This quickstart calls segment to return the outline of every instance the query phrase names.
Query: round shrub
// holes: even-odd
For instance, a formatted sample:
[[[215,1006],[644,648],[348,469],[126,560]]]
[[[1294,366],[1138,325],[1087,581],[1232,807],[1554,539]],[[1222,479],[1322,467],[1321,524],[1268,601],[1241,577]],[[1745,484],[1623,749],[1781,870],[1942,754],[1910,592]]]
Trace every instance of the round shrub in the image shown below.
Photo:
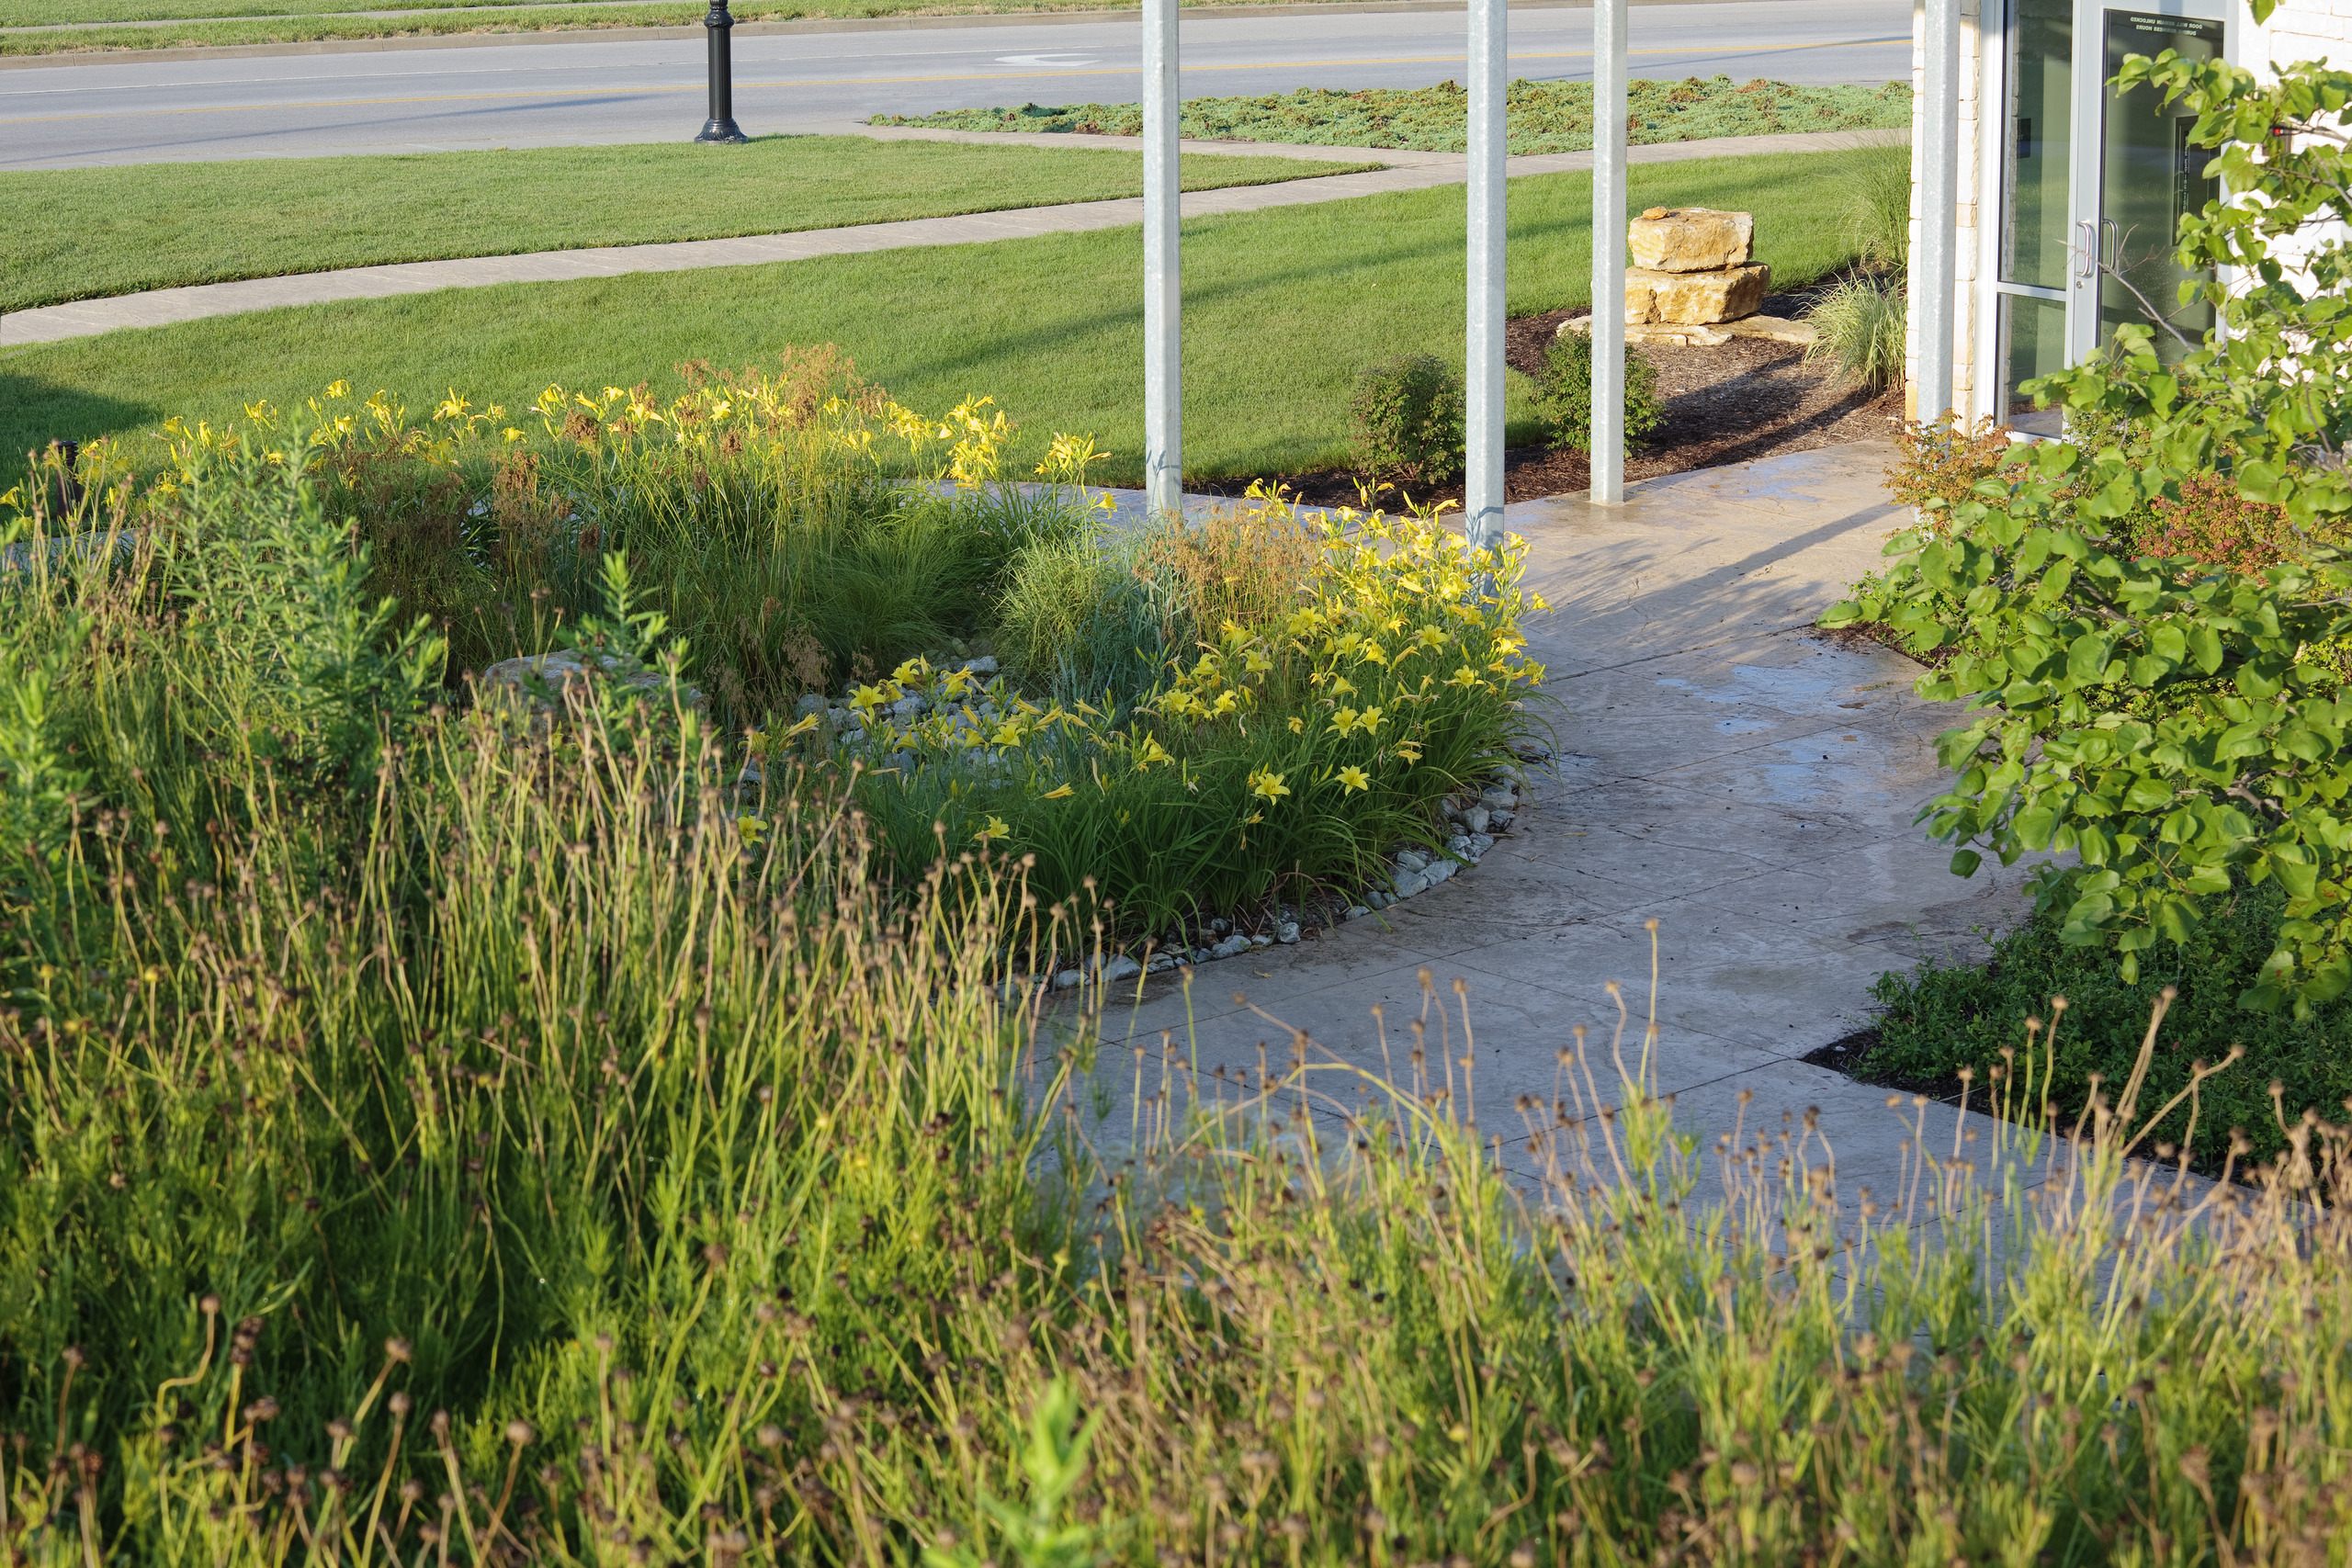
[[[1589,337],[1572,331],[1557,335],[1546,348],[1543,373],[1538,377],[1534,400],[1554,447],[1589,453],[1591,443],[1591,396],[1592,351]],[[1624,435],[1629,447],[1637,446],[1663,425],[1666,414],[1654,366],[1638,355],[1628,353],[1625,359],[1624,391]]]
[[[1394,474],[1418,484],[1442,483],[1459,471],[1464,447],[1464,397],[1461,378],[1445,362],[1429,354],[1398,355],[1368,367],[1360,375],[1351,406],[1360,466],[1375,478]]]

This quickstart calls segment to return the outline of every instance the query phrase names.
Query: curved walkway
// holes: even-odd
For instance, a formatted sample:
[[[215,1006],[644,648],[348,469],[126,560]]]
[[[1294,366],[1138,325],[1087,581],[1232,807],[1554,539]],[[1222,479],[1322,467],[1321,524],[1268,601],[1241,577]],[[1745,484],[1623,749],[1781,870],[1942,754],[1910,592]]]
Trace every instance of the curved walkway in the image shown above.
[[[50,306],[0,317],[0,347],[25,344],[276,308],[516,282],[567,280],[629,273],[746,265],[906,247],[973,243],[1136,225],[1143,220],[1140,197],[748,237],[399,264],[155,290]],[[1459,154],[1262,143],[1185,141],[1185,153],[1293,157],[1306,161],[1385,164],[1378,170],[1184,194],[1181,210],[1188,218],[1320,202],[1464,182],[1465,160]],[[1833,151],[1865,139],[1901,138],[1907,133],[1849,131],[1716,139],[1632,148],[1631,161],[1648,163],[1774,152]],[[1111,136],[995,134],[842,125],[830,130],[886,140],[931,140],[1038,146],[1136,149],[1135,139]],[[1590,169],[1589,152],[1510,159],[1509,173],[1516,176]]]
[[[1311,941],[1201,965],[1190,989],[1154,980],[1132,1013],[1114,1009],[1106,1043],[1156,1053],[1164,1029],[1183,1047],[1190,1014],[1202,1073],[1239,1073],[1287,1056],[1287,1037],[1256,1009],[1375,1074],[1384,1070],[1369,1009],[1383,1005],[1399,1072],[1427,968],[1450,1010],[1461,978],[1476,1037],[1475,1120],[1508,1140],[1521,1134],[1520,1096],[1548,1106],[1556,1095],[1555,1055],[1581,1022],[1605,1045],[1617,1011],[1604,987],[1620,981],[1636,1020],[1626,1044],[1636,1049],[1648,990],[1651,919],[1658,921],[1660,1044],[1651,1068],[1682,1119],[1707,1140],[1736,1126],[1769,1135],[1818,1108],[1843,1190],[1896,1190],[1910,1133],[1881,1090],[1801,1058],[1864,1025],[1875,977],[1934,953],[1982,953],[1980,933],[2007,928],[2023,914],[2023,867],[1959,879],[1912,821],[1918,804],[1945,787],[1932,743],[1957,713],[1913,695],[1916,663],[1883,648],[1829,641],[1811,623],[1869,568],[1903,515],[1880,485],[1893,446],[1864,442],[1630,485],[1624,506],[1597,509],[1578,495],[1512,504],[1505,516],[1531,546],[1531,583],[1554,608],[1528,624],[1531,654],[1547,666],[1560,753],[1527,774],[1532,803],[1478,864],[1434,888]],[[1123,1093],[1132,1068],[1118,1048],[1103,1052],[1105,1086]],[[1950,1144],[1954,1113],[1928,1106],[1930,1138]]]

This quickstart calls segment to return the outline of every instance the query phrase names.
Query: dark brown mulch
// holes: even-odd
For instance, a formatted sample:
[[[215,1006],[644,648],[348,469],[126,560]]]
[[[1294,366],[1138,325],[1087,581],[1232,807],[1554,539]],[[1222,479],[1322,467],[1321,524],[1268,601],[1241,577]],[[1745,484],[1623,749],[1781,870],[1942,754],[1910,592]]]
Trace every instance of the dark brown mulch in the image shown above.
[[[1796,346],[1749,339],[1736,339],[1715,349],[1634,345],[1658,372],[1660,392],[1667,400],[1667,422],[1641,450],[1627,457],[1626,478],[1634,479],[1733,464],[1851,441],[1887,437],[1901,419],[1901,388],[1877,393],[1838,377],[1824,364],[1807,365]],[[1588,459],[1580,453],[1526,446],[1506,451],[1506,499],[1512,502],[1585,491],[1590,483]],[[1565,321],[1589,313],[1577,308],[1512,320],[1507,326],[1506,357],[1510,366],[1530,376],[1540,372],[1545,347]],[[1258,476],[1285,487],[1303,502],[1351,506],[1358,501],[1357,475],[1340,471]],[[1809,300],[1810,292],[1769,296],[1763,312],[1793,319]],[[1461,502],[1464,491],[1458,479],[1430,491],[1402,485],[1415,502]],[[1239,479],[1201,484],[1202,491],[1238,496],[1252,481]]]

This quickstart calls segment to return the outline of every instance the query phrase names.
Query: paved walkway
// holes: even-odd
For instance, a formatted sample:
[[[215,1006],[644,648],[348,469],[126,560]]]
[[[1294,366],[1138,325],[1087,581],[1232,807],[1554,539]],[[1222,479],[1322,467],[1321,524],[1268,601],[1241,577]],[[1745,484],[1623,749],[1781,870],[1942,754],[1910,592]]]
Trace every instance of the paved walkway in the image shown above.
[[[164,289],[39,308],[0,318],[0,347],[25,344],[283,307],[517,282],[568,280],[625,274],[755,265],[907,247],[973,243],[1137,225],[1143,220],[1140,197],[738,238],[410,263]],[[1185,141],[1186,153],[1292,157],[1311,161],[1384,164],[1380,169],[1269,185],[1187,193],[1181,199],[1185,218],[1252,211],[1463,183],[1465,160],[1459,154],[1256,143]],[[1825,151],[1906,133],[1854,131],[1714,139],[1633,148],[1631,161],[1648,163],[1772,152]],[[971,133],[844,124],[831,130],[887,140],[926,140],[1039,146],[1137,149],[1136,139],[1103,136]],[[1590,169],[1589,152],[1510,159],[1512,177]]]
[[[1742,1115],[1750,1133],[1818,1106],[1849,1201],[1859,1185],[1893,1191],[1907,1134],[1880,1090],[1800,1059],[1866,1021],[1871,982],[1932,951],[1978,951],[1977,928],[2007,928],[2022,913],[2022,873],[1992,867],[1963,882],[1911,822],[1917,805],[1943,786],[1932,742],[1955,714],[1913,696],[1914,663],[1878,647],[1842,648],[1807,628],[1879,555],[1901,516],[1878,482],[1894,448],[1870,442],[1642,482],[1614,513],[1569,496],[1510,506],[1508,525],[1531,541],[1532,583],[1555,608],[1528,626],[1532,655],[1547,664],[1561,754],[1530,777],[1533,803],[1479,864],[1430,890],[1313,941],[1201,965],[1190,995],[1203,1070],[1258,1068],[1262,1041],[1280,1065],[1288,1037],[1249,1010],[1257,1007],[1374,1072],[1382,1067],[1368,1009],[1384,1005],[1400,1073],[1426,966],[1449,1007],[1463,978],[1476,1035],[1476,1109],[1481,1127],[1512,1137],[1518,1096],[1556,1097],[1555,1055],[1580,1021],[1606,1034],[1617,1013],[1603,987],[1623,982],[1639,1024],[1651,969],[1647,919],[1659,921],[1657,1089],[1677,1097],[1678,1114],[1710,1139]],[[1155,979],[1133,1017],[1115,1016],[1109,1037],[1155,1049],[1163,1028],[1185,1039],[1186,1000],[1173,983]],[[1105,1082],[1123,1091],[1132,1069],[1124,1050],[1106,1051]],[[1930,1106],[1930,1125],[1951,1151],[1951,1112]]]

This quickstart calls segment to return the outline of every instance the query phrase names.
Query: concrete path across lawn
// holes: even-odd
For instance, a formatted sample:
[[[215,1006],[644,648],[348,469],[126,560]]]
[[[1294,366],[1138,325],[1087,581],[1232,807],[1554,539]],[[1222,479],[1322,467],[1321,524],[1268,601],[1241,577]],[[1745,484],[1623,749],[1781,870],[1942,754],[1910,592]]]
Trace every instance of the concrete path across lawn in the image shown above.
[[[744,265],[918,246],[971,243],[1137,225],[1143,220],[1140,197],[747,237],[401,264],[154,290],[39,308],[0,317],[0,346],[18,345],[282,307],[516,282],[569,280],[643,272]],[[1181,209],[1187,218],[1336,200],[1464,182],[1465,160],[1459,154],[1253,143],[1186,141],[1185,152],[1388,164],[1387,168],[1268,185],[1186,193]],[[1905,132],[1850,131],[1714,139],[1633,148],[1634,162],[1662,162],[1767,152],[1830,151],[1869,139],[1903,138]],[[886,140],[933,140],[1067,148],[1101,146],[1136,151],[1136,140],[1124,137],[971,133],[842,125],[832,130]],[[1589,169],[1588,152],[1510,159],[1512,176]]]
[[[1478,864],[1428,891],[1309,941],[1200,965],[1189,995],[1202,1069],[1257,1070],[1262,1041],[1279,1068],[1290,1042],[1257,1008],[1360,1066],[1382,1069],[1370,1009],[1382,1004],[1400,1075],[1427,968],[1441,1003],[1459,1015],[1453,982],[1464,980],[1476,1043],[1475,1107],[1481,1128],[1523,1141],[1518,1096],[1554,1102],[1556,1054],[1581,1021],[1605,1043],[1618,1011],[1603,987],[1621,981],[1636,1019],[1627,1044],[1637,1048],[1651,964],[1647,919],[1659,921],[1657,1088],[1709,1141],[1744,1114],[1750,1134],[1818,1107],[1848,1201],[1860,1185],[1893,1192],[1908,1134],[1878,1089],[1799,1058],[1865,1023],[1874,978],[1933,951],[1982,952],[1975,931],[2007,928],[2022,916],[2021,869],[1958,879],[1912,821],[1917,806],[1944,786],[1932,742],[1957,716],[1912,694],[1917,665],[1880,647],[1844,647],[1808,628],[1879,556],[1901,515],[1880,486],[1893,446],[1868,442],[1644,481],[1612,512],[1571,496],[1510,505],[1507,523],[1530,541],[1532,584],[1554,607],[1526,628],[1557,707],[1558,756],[1530,773],[1532,803]],[[1172,980],[1154,978],[1133,1014],[1114,1013],[1102,1073],[1122,1098],[1133,1070],[1127,1043],[1156,1055],[1162,1029],[1184,1041],[1188,1001]],[[1949,1156],[1952,1112],[1929,1106],[1929,1126]]]

